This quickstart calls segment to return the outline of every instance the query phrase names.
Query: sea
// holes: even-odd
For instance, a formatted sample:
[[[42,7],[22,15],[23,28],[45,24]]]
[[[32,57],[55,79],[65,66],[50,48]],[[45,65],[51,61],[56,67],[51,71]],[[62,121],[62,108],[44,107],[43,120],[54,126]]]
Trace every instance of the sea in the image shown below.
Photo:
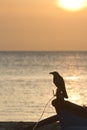
[[[0,121],[38,121],[41,117],[41,121],[43,119],[52,116],[56,114],[54,107],[51,104],[53,93],[55,93],[56,89],[55,85],[53,83],[53,77],[48,73],[55,71],[59,72],[59,73],[63,78],[65,82],[66,89],[69,97],[67,100],[68,100],[79,105],[86,106],[87,104],[87,51],[48,51],[50,52],[44,51],[0,51]],[[42,114],[43,112],[43,114],[42,118],[41,116]]]

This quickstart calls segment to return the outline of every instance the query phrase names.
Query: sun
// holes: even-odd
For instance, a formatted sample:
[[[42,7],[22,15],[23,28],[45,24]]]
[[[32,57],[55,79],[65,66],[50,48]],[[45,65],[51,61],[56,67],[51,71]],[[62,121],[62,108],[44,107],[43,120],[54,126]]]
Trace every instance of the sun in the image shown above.
[[[83,9],[86,5],[86,0],[57,0],[57,5],[60,7],[69,11],[77,11]]]

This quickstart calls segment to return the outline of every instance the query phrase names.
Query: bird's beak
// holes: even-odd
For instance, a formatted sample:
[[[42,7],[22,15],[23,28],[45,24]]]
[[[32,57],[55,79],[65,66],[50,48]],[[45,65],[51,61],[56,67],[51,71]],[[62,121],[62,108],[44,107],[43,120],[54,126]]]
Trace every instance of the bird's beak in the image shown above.
[[[51,74],[53,74],[53,72],[48,73]]]

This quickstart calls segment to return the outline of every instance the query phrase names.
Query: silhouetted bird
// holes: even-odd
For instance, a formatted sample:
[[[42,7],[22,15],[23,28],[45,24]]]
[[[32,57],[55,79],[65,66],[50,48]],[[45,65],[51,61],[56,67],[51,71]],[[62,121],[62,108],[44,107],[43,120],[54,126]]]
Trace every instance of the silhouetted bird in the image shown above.
[[[63,79],[61,75],[60,77],[60,74],[58,72],[54,71],[55,72],[51,72],[49,73],[53,75],[53,82],[58,89],[60,93],[60,95],[61,93],[64,98],[68,98],[65,86],[64,79]]]

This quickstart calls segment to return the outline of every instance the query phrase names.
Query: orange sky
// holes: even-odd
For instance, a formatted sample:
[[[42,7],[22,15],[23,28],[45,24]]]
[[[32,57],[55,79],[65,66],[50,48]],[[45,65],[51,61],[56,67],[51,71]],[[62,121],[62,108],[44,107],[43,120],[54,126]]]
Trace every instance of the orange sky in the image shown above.
[[[8,0],[0,0],[0,50],[87,50],[87,8],[84,9],[76,12],[72,12],[66,11],[57,7],[56,2],[56,0]]]

